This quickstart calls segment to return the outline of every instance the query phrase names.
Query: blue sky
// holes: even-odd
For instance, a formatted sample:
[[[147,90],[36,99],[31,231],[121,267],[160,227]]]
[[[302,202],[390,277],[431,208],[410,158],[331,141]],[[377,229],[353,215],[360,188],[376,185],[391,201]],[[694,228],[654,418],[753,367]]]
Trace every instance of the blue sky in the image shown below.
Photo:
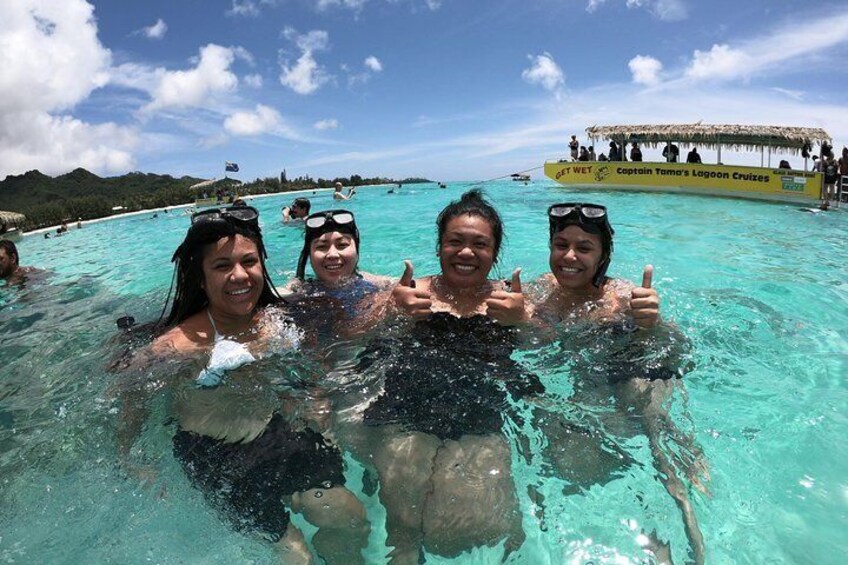
[[[586,126],[631,123],[739,123],[823,127],[832,135],[837,149],[848,142],[848,15],[845,2],[645,0],[334,0],[18,0],[0,3],[0,178],[32,169],[55,175],[81,166],[105,176],[138,171],[221,178],[225,159],[239,163],[241,180],[277,175],[285,168],[289,176],[423,176],[437,180],[482,180],[532,168],[563,155],[570,133],[584,141]],[[759,164],[759,154],[734,154],[735,162]]]

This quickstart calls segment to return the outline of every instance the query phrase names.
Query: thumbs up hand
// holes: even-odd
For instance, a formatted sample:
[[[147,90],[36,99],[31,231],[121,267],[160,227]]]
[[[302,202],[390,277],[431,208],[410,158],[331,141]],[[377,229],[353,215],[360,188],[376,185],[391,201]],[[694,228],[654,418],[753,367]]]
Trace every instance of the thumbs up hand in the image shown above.
[[[431,313],[432,300],[431,300],[429,291],[417,290],[413,276],[413,266],[411,261],[404,260],[405,270],[398,283],[392,291],[392,299],[397,307],[406,314],[418,320],[427,318]]]
[[[652,288],[653,267],[648,265],[644,268],[642,284],[641,287],[633,287],[631,294],[630,305],[631,313],[636,324],[642,328],[651,328],[655,326],[659,323],[659,297],[657,291]]]
[[[531,314],[526,310],[525,305],[520,277],[521,269],[519,268],[513,272],[511,283],[508,290],[500,291],[493,291],[490,296],[486,301],[487,309],[487,315],[504,325],[515,325],[528,320]]]

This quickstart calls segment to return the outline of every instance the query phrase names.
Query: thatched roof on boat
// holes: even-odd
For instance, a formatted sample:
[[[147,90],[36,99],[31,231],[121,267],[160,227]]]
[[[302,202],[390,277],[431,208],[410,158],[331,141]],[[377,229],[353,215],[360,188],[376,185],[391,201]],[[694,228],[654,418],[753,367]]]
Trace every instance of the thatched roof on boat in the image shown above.
[[[831,141],[830,135],[822,128],[811,128],[780,126],[750,125],[715,125],[696,123],[691,124],[641,125],[599,126],[586,127],[586,132],[589,137],[628,142],[636,142],[650,147],[663,146],[669,141],[686,145],[695,145],[711,148],[719,146],[734,149],[758,149],[765,147],[794,152],[800,151],[805,144],[813,145]]]
[[[24,215],[19,213],[6,211],[0,211],[0,222],[8,227],[13,227],[22,225],[25,222],[26,218]]]

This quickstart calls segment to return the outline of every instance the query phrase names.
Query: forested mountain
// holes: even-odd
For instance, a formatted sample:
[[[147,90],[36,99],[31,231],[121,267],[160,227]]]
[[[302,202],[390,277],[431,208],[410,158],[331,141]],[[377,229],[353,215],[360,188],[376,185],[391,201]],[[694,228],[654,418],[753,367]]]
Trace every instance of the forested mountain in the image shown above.
[[[169,175],[134,172],[118,177],[101,177],[81,168],[60,176],[50,177],[36,170],[20,175],[10,175],[0,183],[0,210],[18,212],[26,215],[27,221],[23,228],[27,230],[59,224],[64,220],[93,219],[114,214],[113,207],[121,206],[127,212],[190,203],[201,194],[189,188],[203,180],[186,176],[175,178]],[[346,186],[357,186],[397,182],[387,178],[363,178],[359,175],[315,180],[307,176],[289,180],[283,174],[280,178],[270,177],[243,184],[231,179],[223,179],[212,187],[206,187],[202,190],[214,194],[216,188],[222,185],[240,195],[260,194],[330,187],[337,181]]]

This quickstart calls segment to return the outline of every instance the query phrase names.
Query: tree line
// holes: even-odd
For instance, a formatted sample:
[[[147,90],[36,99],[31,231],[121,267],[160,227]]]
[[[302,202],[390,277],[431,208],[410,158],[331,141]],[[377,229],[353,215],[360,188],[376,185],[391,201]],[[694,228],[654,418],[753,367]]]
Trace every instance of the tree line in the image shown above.
[[[65,221],[88,220],[116,214],[192,203],[205,192],[213,196],[218,186],[224,187],[239,196],[328,188],[339,182],[346,186],[357,186],[394,183],[399,182],[385,178],[364,178],[359,175],[329,179],[301,176],[293,179],[270,177],[241,184],[227,178],[202,188],[190,188],[204,180],[187,176],[176,178],[169,175],[135,172],[116,177],[99,177],[81,167],[64,175],[51,177],[34,170],[21,175],[9,175],[0,185],[0,209],[23,213],[27,217],[21,228],[28,230],[60,224]],[[400,182],[427,182],[426,179],[406,179]],[[120,210],[112,209],[121,206]]]

